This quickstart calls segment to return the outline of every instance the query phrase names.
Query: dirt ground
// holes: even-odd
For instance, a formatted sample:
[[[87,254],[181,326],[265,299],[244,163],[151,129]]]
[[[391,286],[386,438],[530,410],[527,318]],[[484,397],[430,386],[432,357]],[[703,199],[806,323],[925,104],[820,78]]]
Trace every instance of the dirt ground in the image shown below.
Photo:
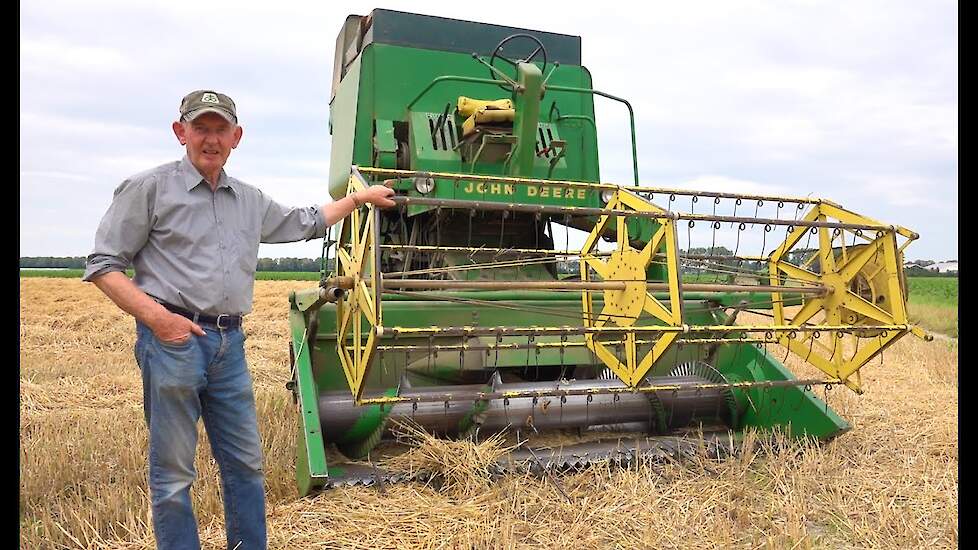
[[[283,387],[288,378],[287,293],[310,282],[257,281],[254,313],[246,318],[248,360],[253,373],[265,458],[271,548],[512,548],[542,546],[553,548],[689,548],[693,547],[850,548],[958,547],[958,375],[957,340],[944,338],[926,342],[907,336],[885,352],[882,365],[877,361],[863,369],[864,396],[838,387],[828,395],[828,403],[854,426],[850,432],[825,445],[798,444],[743,454],[722,463],[650,464],[624,471],[597,467],[560,478],[567,500],[544,478],[513,476],[477,491],[439,490],[416,482],[392,486],[381,492],[371,487],[334,490],[311,498],[299,498],[293,484],[295,421],[290,394]],[[146,430],[142,420],[140,378],[133,356],[134,322],[91,286],[74,279],[21,279],[20,420],[21,548],[153,548],[146,480]],[[205,548],[224,548],[223,515],[216,467],[203,435],[197,459],[198,481],[191,490]],[[798,375],[813,373],[791,362]]]

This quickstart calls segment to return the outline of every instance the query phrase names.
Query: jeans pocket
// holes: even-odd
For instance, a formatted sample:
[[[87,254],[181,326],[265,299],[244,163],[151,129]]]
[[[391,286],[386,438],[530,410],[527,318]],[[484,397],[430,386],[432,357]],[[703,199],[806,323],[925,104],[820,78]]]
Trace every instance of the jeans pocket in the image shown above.
[[[190,334],[184,341],[180,342],[170,343],[172,342],[166,342],[154,336],[156,340],[162,348],[175,351],[184,351],[190,348],[192,343],[194,339],[194,335]]]

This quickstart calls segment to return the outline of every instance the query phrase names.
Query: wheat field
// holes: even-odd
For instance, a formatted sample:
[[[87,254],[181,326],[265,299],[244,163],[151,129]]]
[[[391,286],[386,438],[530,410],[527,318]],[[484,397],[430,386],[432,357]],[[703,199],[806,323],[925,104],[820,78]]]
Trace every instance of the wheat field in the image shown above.
[[[829,404],[853,425],[852,431],[827,444],[760,445],[719,464],[699,459],[683,463],[645,464],[623,471],[597,467],[559,478],[566,500],[546,478],[513,475],[495,483],[464,483],[465,490],[408,483],[385,488],[347,488],[299,499],[293,484],[295,429],[291,398],[284,385],[288,378],[288,290],[312,284],[292,281],[257,281],[254,312],[245,321],[247,355],[254,379],[265,459],[270,547],[275,548],[632,548],[885,548],[956,547],[958,543],[958,367],[956,339],[940,338],[928,343],[907,336],[863,370],[864,396],[838,387],[828,395]],[[20,343],[20,523],[22,548],[153,548],[146,479],[147,436],[142,416],[140,377],[133,356],[134,322],[92,286],[73,279],[21,278]],[[216,465],[203,436],[199,446],[193,498],[205,548],[224,548],[223,519]],[[462,442],[422,442],[458,456],[480,456]],[[789,361],[798,375],[811,373]],[[469,475],[480,476],[476,463]]]

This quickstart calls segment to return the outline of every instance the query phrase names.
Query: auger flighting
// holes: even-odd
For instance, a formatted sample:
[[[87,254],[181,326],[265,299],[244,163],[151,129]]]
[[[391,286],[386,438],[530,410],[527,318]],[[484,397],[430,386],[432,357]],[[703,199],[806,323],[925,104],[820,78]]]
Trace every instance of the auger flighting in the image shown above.
[[[389,435],[395,420],[410,419],[439,436],[466,437],[506,430],[530,437],[547,430],[571,428],[609,433],[602,441],[515,453],[499,465],[501,470],[527,465],[550,468],[678,451],[695,437],[728,447],[745,428],[782,428],[793,435],[829,439],[850,426],[813,393],[816,386],[842,384],[861,393],[860,370],[906,333],[927,336],[908,322],[901,252],[918,236],[905,228],[884,224],[822,199],[662,188],[639,184],[632,106],[624,99],[594,88],[581,62],[579,37],[377,9],[369,17],[349,16],[338,38],[331,104],[331,192],[337,197],[379,181],[393,181],[397,206],[386,211],[363,206],[343,221],[334,244],[323,252],[334,271],[324,273],[319,287],[291,295],[292,377],[301,434],[297,450],[297,480],[302,493],[343,483],[372,483],[388,474],[362,465],[326,463],[326,446],[334,445],[351,460],[364,457]],[[594,96],[623,104],[631,118],[633,185],[617,185],[599,180]],[[782,364],[789,353],[814,366],[822,376],[797,378]],[[707,246],[694,247],[694,232]]]

